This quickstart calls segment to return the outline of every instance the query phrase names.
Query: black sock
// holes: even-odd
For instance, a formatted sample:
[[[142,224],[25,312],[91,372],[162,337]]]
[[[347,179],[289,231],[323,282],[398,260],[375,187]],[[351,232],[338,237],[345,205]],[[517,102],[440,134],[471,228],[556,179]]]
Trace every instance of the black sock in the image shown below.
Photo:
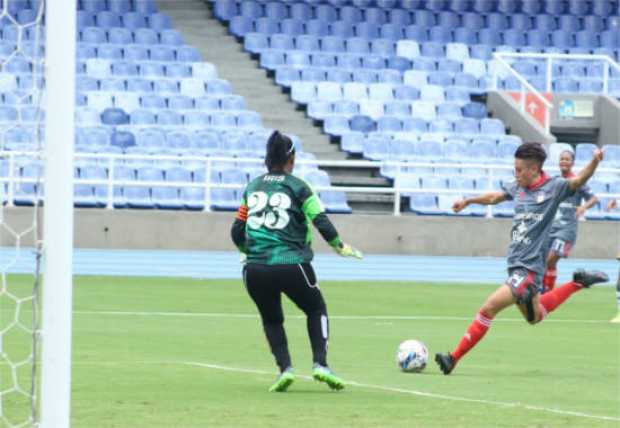
[[[326,355],[327,357],[328,335],[328,318],[326,313],[321,311],[308,314],[307,319],[307,329],[311,344],[313,355],[313,362],[327,367]]]
[[[283,324],[264,324],[264,330],[273,355],[280,370],[282,372],[286,369],[291,366],[291,362],[286,335]]]

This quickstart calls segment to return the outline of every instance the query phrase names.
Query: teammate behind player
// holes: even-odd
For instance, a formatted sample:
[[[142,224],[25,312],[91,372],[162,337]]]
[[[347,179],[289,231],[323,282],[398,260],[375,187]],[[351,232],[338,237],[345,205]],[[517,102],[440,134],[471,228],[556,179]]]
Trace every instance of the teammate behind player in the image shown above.
[[[557,264],[560,258],[566,258],[575,244],[577,236],[578,222],[579,218],[584,214],[586,210],[592,207],[598,202],[598,198],[592,193],[586,184],[576,190],[574,194],[561,203],[551,226],[549,236],[544,246],[546,254],[546,270],[543,277],[543,282],[544,292],[550,291],[554,288],[557,275]],[[575,177],[572,168],[574,164],[574,153],[569,150],[565,150],[560,153],[559,165],[562,178],[569,179]],[[581,201],[586,201],[583,205]]]
[[[265,163],[269,172],[252,180],[244,191],[242,201],[231,230],[231,236],[238,249],[248,257],[243,268],[243,278],[248,293],[258,308],[266,337],[280,371],[279,377],[269,390],[280,392],[286,391],[294,379],[286,335],[283,324],[284,318],[281,302],[281,292],[286,295],[307,315],[307,329],[313,353],[313,379],[327,383],[331,389],[341,390],[345,383],[333,373],[327,365],[328,321],[326,306],[311,264],[313,253],[311,249],[311,222],[317,228],[322,236],[337,253],[343,256],[361,258],[363,254],[341,241],[335,228],[325,214],[320,200],[306,182],[291,174],[295,161],[295,148],[290,138],[276,131],[268,139]]]
[[[503,191],[489,193],[455,202],[453,209],[456,213],[471,204],[496,204],[506,200],[515,200],[515,212],[511,232],[511,242],[508,252],[508,281],[489,296],[453,352],[436,354],[435,359],[443,373],[447,375],[452,371],[460,359],[481,340],[489,328],[494,317],[505,308],[516,303],[526,320],[532,324],[542,321],[546,315],[556,309],[572,294],[595,283],[607,281],[607,276],[601,272],[587,272],[581,269],[574,273],[573,280],[541,296],[538,293],[544,270],[544,252],[542,246],[548,235],[551,223],[561,202],[572,195],[592,176],[603,156],[603,152],[599,148],[594,151],[592,160],[577,176],[567,179],[560,177],[548,177],[542,169],[547,154],[539,143],[523,143],[515,152],[515,181],[503,186]]]

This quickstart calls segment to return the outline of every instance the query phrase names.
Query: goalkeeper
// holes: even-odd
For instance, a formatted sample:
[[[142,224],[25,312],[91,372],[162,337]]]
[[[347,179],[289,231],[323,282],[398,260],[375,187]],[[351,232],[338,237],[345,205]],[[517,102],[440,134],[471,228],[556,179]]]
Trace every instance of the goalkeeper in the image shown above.
[[[294,380],[287,339],[283,324],[284,318],[281,302],[281,292],[289,297],[307,316],[307,328],[313,355],[313,379],[327,383],[331,389],[341,390],[345,383],[331,371],[327,365],[328,321],[326,306],[313,269],[310,263],[313,257],[311,246],[311,223],[317,228],[322,236],[336,252],[342,256],[361,258],[362,254],[343,242],[327,216],[317,195],[305,181],[291,174],[295,161],[295,148],[291,139],[275,130],[268,140],[265,162],[268,172],[252,180],[247,186],[231,230],[232,240],[247,260],[243,268],[243,278],[248,293],[258,308],[266,337],[280,371],[279,377],[269,390],[281,392],[286,390]]]

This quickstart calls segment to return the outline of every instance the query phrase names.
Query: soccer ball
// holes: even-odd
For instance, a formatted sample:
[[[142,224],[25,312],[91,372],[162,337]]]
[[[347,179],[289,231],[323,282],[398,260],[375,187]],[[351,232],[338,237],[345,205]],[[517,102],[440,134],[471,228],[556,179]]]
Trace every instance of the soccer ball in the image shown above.
[[[428,350],[425,344],[418,340],[404,340],[399,346],[396,355],[396,361],[400,369],[405,372],[421,372],[426,366],[428,359]]]

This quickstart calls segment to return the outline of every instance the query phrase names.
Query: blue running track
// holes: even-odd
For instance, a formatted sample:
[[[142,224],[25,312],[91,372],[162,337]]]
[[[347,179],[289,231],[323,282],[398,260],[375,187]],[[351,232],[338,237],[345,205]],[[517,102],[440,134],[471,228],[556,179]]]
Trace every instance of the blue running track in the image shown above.
[[[341,258],[334,254],[318,254],[313,263],[318,276],[322,280],[414,281],[462,282],[469,283],[501,283],[506,279],[505,259],[495,257],[453,257],[386,255],[368,255],[361,261]],[[207,278],[216,279],[240,278],[240,266],[238,254],[230,252],[141,250],[100,250],[76,249],[74,253],[74,274],[81,275]],[[14,248],[0,248],[0,271],[12,273],[32,273],[34,268],[34,251],[30,248],[20,249],[17,253]],[[602,270],[608,273],[613,283],[618,273],[618,262],[611,258],[607,260],[591,259],[570,259],[561,261],[559,265],[559,282],[568,280],[572,271],[579,267],[584,267]]]

